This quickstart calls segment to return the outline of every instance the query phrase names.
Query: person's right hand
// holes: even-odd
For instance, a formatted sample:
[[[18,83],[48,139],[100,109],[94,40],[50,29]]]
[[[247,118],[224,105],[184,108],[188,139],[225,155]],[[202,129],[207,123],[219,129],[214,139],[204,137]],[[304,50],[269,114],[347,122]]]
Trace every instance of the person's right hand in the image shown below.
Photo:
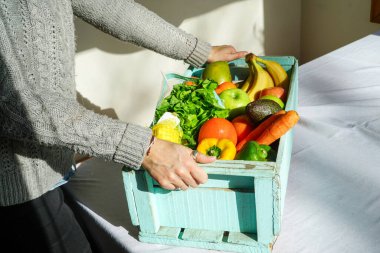
[[[162,140],[156,138],[150,149],[148,154],[144,158],[142,165],[148,172],[160,185],[162,187],[168,190],[173,190],[178,189],[185,190],[191,187],[195,188],[200,184],[206,183],[208,176],[204,170],[197,165],[197,163],[210,163],[215,161],[216,157],[204,155],[200,153],[196,156],[196,161],[192,156],[192,150],[182,145],[177,144]]]

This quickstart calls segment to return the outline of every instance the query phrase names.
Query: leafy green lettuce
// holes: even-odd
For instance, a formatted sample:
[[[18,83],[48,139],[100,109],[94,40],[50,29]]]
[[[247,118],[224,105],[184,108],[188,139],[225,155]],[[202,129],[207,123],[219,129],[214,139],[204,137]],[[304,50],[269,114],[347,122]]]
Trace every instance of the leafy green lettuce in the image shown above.
[[[211,118],[228,118],[229,111],[220,104],[214,91],[214,89],[219,85],[215,82],[210,80],[197,80],[193,86],[187,85],[183,83],[175,85],[169,96],[163,99],[155,111],[155,121],[156,123],[165,112],[170,112],[175,113],[180,120],[180,125],[183,131],[182,144],[193,149],[196,147],[196,142],[200,128],[204,122]]]

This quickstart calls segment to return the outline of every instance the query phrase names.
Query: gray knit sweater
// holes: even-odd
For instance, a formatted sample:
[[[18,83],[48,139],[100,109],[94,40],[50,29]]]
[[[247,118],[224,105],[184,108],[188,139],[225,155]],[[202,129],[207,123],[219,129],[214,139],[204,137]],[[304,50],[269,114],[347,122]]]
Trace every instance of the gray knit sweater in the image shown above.
[[[75,152],[114,161],[136,169],[140,167],[151,137],[151,129],[113,119],[92,112],[77,104],[74,75],[75,40],[73,19],[74,14],[98,28],[124,41],[130,42],[176,59],[180,59],[196,66],[204,63],[211,48],[209,44],[198,40],[192,36],[167,23],[156,15],[135,2],[125,0],[0,0],[0,207],[24,202],[38,197],[47,191],[68,172],[73,162],[73,156]]]

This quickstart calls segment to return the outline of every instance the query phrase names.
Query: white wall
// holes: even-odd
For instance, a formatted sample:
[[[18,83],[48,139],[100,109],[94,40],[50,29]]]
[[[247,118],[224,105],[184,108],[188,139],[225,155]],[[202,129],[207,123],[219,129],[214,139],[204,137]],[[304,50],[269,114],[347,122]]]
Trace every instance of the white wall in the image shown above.
[[[237,49],[251,51],[259,55],[292,55],[296,57],[303,63],[320,56],[357,39],[380,29],[380,24],[369,23],[370,9],[370,0],[356,0],[205,0],[195,0],[191,1],[183,0],[137,0],[142,4],[173,24],[215,45],[222,44],[233,44]],[[161,86],[162,77],[161,72],[172,72],[183,73],[187,66],[180,61],[176,61],[130,44],[121,42],[99,31],[80,20],[76,20],[77,38],[76,74],[77,88],[83,97],[82,101],[90,108],[98,107],[96,111],[108,109],[104,113],[122,120],[148,125],[152,119],[154,110]]]
[[[81,101],[89,107],[97,106],[96,111],[107,109],[106,114],[128,121],[146,125],[150,123],[159,93],[162,79],[161,72],[172,72],[183,73],[187,66],[182,61],[176,61],[149,51],[117,40],[98,31],[82,21],[76,19],[77,39],[76,74],[77,88],[82,97]],[[259,55],[267,54],[274,55],[293,55],[297,57],[300,55],[300,0],[285,0],[281,1],[271,0],[195,0],[191,1],[181,0],[162,0],[158,1],[140,0],[139,2],[173,24],[185,30],[214,45],[225,44],[233,44],[237,49],[251,51]],[[284,13],[285,8],[292,11]]]

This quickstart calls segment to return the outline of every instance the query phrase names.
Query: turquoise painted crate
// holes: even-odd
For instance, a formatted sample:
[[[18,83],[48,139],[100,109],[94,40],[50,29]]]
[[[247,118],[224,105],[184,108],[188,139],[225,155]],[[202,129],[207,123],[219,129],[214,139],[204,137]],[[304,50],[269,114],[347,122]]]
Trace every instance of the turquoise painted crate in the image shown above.
[[[160,187],[144,169],[137,171],[123,168],[123,177],[130,215],[134,225],[139,226],[139,240],[143,242],[152,243],[247,253],[266,253],[271,252],[274,243],[280,231],[291,156],[293,137],[293,129],[280,138],[276,162],[260,162],[235,160],[229,161],[217,161],[211,164],[200,164],[208,174],[209,178],[208,182],[197,188],[184,191],[169,191]],[[285,110],[296,110],[298,101],[298,62],[296,58],[289,56],[281,57],[262,57],[279,62],[283,66],[290,76],[290,88]],[[231,71],[234,80],[243,80],[248,74],[247,65],[243,58],[230,62]],[[186,71],[185,76],[200,76],[204,68],[191,68]],[[168,79],[176,75],[167,75]],[[162,95],[168,92],[163,90]]]

